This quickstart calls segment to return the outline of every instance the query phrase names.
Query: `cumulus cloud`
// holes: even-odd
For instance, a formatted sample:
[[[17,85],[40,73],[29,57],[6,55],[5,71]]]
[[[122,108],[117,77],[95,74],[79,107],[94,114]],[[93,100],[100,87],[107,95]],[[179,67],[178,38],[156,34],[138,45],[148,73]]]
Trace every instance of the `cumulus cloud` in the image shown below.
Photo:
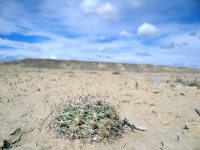
[[[50,56],[50,59],[57,59],[55,55],[51,55],[53,56]]]
[[[149,38],[154,38],[158,36],[159,35],[159,31],[156,26],[153,25],[148,23],[144,23],[139,27],[138,27],[137,31],[137,35],[142,37]]]
[[[126,31],[122,30],[119,34],[121,35],[119,36],[127,37],[131,37],[132,35],[132,34]]]
[[[102,19],[107,20],[115,20],[117,17],[117,9],[112,5],[113,4],[107,3],[101,6],[97,9],[97,13]]]
[[[99,0],[83,0],[80,6],[81,11],[86,14],[89,14],[96,13],[96,11],[99,6]]]
[[[83,0],[81,4],[80,5],[80,10],[85,14],[90,15],[88,14],[93,14],[99,16],[101,19],[106,20],[115,20],[117,17],[117,8],[112,5],[111,3],[107,3],[101,4],[99,0]]]

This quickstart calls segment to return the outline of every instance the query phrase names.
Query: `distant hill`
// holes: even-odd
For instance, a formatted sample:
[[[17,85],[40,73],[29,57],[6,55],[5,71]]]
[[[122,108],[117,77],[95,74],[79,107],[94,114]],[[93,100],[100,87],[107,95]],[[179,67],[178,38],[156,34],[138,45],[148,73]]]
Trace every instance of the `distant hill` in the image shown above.
[[[8,62],[9,63],[4,63],[5,65],[12,66],[28,67],[35,68],[41,68],[58,69],[77,70],[85,70],[98,71],[96,70],[103,71],[125,71],[132,72],[130,71],[137,72],[145,72],[150,73],[165,72],[184,73],[200,73],[200,69],[187,68],[181,67],[173,67],[163,66],[159,66],[144,64],[132,64],[116,63],[96,62],[75,61],[71,60],[71,61],[58,60],[48,59],[24,59],[24,60]]]

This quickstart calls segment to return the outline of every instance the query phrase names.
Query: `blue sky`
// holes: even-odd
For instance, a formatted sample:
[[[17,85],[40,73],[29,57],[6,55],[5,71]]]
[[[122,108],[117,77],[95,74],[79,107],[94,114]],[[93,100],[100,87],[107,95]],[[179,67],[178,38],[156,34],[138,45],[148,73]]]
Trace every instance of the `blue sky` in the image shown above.
[[[38,0],[0,0],[0,60],[7,60],[27,58],[57,59],[68,60],[100,61],[113,62],[162,65],[190,67],[200,68],[200,0],[178,0],[174,1],[156,0],[75,0]]]

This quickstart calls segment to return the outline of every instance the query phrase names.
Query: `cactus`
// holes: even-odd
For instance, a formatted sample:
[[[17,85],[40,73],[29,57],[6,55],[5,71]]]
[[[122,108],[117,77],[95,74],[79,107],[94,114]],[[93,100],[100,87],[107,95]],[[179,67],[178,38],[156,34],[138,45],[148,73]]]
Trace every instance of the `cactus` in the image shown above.
[[[103,102],[103,98],[88,95],[84,97],[79,96],[74,98],[69,98],[66,103],[60,103],[57,108],[55,113],[49,126],[50,129],[53,129],[55,137],[61,138],[64,137],[68,138],[70,140],[80,139],[83,143],[92,142],[110,142],[121,137],[123,133],[123,129],[120,125],[119,115],[118,114],[114,107],[104,101]]]

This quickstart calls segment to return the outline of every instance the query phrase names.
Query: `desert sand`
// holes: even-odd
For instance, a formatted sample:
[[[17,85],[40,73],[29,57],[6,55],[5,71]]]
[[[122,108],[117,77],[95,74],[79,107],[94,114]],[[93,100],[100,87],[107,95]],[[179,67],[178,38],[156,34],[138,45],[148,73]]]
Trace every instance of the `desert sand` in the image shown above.
[[[77,150],[81,149],[86,150],[157,150],[200,150],[200,116],[196,113],[195,108],[200,108],[200,90],[195,86],[187,86],[180,83],[176,82],[177,77],[181,76],[181,70],[177,71],[176,68],[163,72],[158,70],[155,72],[137,72],[133,70],[125,70],[122,65],[118,64],[119,70],[115,72],[107,70],[101,70],[106,67],[101,63],[96,65],[92,70],[88,70],[75,67],[57,69],[53,69],[33,67],[25,67],[19,64],[13,65],[0,64],[0,120],[1,131],[0,129],[1,147],[4,140],[11,141],[12,145],[11,149],[20,150]],[[146,131],[132,130],[126,126],[124,136],[110,144],[96,143],[83,145],[77,140],[71,143],[66,139],[60,139],[52,138],[52,132],[46,129],[51,117],[47,118],[54,108],[54,106],[65,100],[69,97],[78,96],[85,96],[89,94],[94,95],[99,95],[106,98],[107,102],[114,106],[119,112],[121,120],[125,118],[137,125],[147,127]],[[199,75],[199,73],[184,72],[186,78],[190,79]]]

